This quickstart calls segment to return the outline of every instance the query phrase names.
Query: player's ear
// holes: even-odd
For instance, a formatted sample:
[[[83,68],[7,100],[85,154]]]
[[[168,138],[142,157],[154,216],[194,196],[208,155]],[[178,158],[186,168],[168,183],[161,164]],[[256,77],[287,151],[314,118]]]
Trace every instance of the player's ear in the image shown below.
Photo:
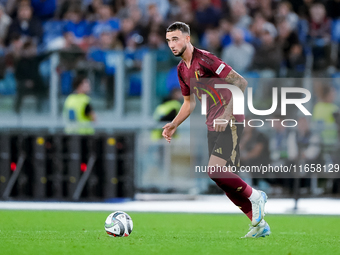
[[[190,35],[187,35],[186,38],[186,42],[189,43],[190,41]]]

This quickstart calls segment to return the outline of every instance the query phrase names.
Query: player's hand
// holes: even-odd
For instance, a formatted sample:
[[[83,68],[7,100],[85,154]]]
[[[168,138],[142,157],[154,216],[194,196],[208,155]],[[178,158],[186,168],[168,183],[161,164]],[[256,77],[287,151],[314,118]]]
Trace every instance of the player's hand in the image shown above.
[[[214,128],[216,132],[224,132],[229,123],[230,119],[230,116],[223,116],[223,115],[219,117],[215,120],[221,119],[220,124],[219,122],[215,122],[215,126]]]
[[[163,130],[162,135],[167,141],[168,142],[170,143],[172,135],[174,134],[177,128],[177,126],[175,124],[171,123],[167,123],[164,127],[163,125]]]

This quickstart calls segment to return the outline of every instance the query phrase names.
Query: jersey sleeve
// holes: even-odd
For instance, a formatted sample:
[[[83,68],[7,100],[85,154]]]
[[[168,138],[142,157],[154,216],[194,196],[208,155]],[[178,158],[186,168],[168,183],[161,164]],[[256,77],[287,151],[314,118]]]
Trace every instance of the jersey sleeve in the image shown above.
[[[228,65],[219,58],[216,56],[210,53],[207,53],[206,57],[210,60],[206,61],[202,61],[205,63],[205,67],[211,70],[211,71],[215,77],[222,78],[222,79],[226,78],[229,73],[232,69],[232,67]]]
[[[183,96],[189,96],[191,94],[190,89],[190,88],[185,82],[182,76],[179,67],[177,70],[178,74],[178,78],[180,85],[181,91]]]

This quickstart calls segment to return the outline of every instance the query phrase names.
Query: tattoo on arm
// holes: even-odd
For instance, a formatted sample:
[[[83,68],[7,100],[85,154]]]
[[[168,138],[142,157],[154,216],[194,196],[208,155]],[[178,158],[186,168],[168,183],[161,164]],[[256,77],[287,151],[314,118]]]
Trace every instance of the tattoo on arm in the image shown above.
[[[225,81],[229,84],[230,84],[234,85],[238,87],[244,92],[246,87],[248,83],[242,76],[232,69],[225,79]]]
[[[247,86],[248,82],[240,75],[235,71],[233,70],[232,69],[225,79],[225,81],[229,84],[230,84],[234,85],[238,87],[244,92]],[[229,119],[233,112],[233,98],[231,98],[227,106],[225,106],[225,111],[222,118]]]

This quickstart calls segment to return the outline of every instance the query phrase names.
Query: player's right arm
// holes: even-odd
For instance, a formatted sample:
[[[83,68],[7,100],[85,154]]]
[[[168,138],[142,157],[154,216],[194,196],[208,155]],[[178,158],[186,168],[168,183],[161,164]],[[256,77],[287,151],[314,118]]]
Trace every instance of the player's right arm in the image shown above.
[[[184,96],[184,101],[179,112],[172,122],[167,124],[163,127],[163,131],[162,136],[170,143],[172,135],[174,134],[177,128],[183,121],[187,119],[194,109],[196,105],[196,102],[194,94],[192,94],[188,96]]]

